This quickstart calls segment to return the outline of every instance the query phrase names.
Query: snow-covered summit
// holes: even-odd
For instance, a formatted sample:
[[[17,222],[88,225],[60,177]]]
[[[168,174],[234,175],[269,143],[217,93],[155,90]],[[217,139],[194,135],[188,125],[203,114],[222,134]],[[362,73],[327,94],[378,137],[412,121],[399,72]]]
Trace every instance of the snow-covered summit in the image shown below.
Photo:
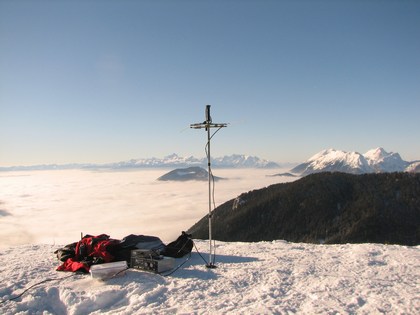
[[[337,171],[355,174],[368,173],[373,171],[365,157],[359,153],[355,152],[349,152],[333,149],[326,149],[328,150],[323,150],[310,158],[305,162],[295,167],[291,172],[300,173],[303,175],[320,172],[331,171]]]
[[[382,147],[377,147],[379,148],[372,149],[368,151],[364,154],[364,157],[369,160],[377,160],[377,161],[381,160],[385,157],[389,155],[389,153],[385,151]]]
[[[333,149],[329,149],[323,150],[309,158],[306,162],[300,164],[291,170],[294,173],[298,173],[302,175],[306,175],[319,172],[342,172],[354,174],[358,174],[378,172],[394,172],[409,171],[408,167],[411,163],[403,160],[398,153],[388,152],[382,148],[379,147],[368,151],[364,155],[357,152],[349,152]]]
[[[212,161],[213,165],[221,167],[229,167],[238,168],[242,167],[247,168],[275,168],[280,166],[277,163],[260,158],[256,156],[243,155],[237,154],[233,154],[233,155],[216,158]]]
[[[420,161],[415,161],[411,163],[406,169],[407,173],[408,172],[420,173]]]
[[[367,151],[364,155],[369,164],[375,171],[380,172],[385,172],[404,171],[410,163],[403,160],[398,153],[390,152],[385,151],[383,148],[379,147],[378,148]]]

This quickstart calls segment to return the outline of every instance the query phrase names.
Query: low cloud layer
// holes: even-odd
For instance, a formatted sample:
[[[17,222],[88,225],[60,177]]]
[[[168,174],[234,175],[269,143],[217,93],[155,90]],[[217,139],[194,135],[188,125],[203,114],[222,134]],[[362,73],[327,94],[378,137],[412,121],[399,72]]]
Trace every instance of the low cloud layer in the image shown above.
[[[57,244],[67,244],[78,240],[81,234],[97,234],[104,233],[119,239],[130,234],[156,235],[166,242],[171,241],[197,221],[208,213],[208,183],[199,181],[181,182],[163,182],[155,180],[169,170],[151,170],[121,171],[87,171],[79,170],[12,172],[0,173],[0,203],[2,214],[0,218],[0,247],[32,243]],[[214,174],[228,179],[216,182],[215,195],[216,206],[247,191],[264,187],[288,179],[277,177],[268,177],[270,170],[214,170]]]

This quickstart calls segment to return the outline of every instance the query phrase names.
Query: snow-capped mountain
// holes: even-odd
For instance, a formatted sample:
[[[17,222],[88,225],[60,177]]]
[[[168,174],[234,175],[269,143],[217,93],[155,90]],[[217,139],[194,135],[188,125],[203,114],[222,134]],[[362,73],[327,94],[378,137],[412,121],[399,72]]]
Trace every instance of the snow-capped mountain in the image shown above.
[[[354,174],[358,174],[380,172],[416,171],[414,167],[412,171],[409,167],[411,163],[403,160],[398,153],[388,152],[379,146],[378,148],[370,150],[363,155],[357,152],[349,152],[333,149],[324,150],[316,154],[303,163],[292,169],[291,172],[300,174],[303,176],[313,173],[324,172],[342,172]]]
[[[140,168],[168,168],[191,167],[198,166],[207,167],[207,158],[196,158],[192,156],[184,157],[177,155],[176,153],[160,158],[153,157],[149,158],[130,159],[130,160],[113,163],[103,164],[70,164],[62,165],[52,164],[44,165],[22,166],[0,167],[0,171],[38,170],[71,169],[93,169],[97,168],[106,169],[117,169]],[[211,162],[213,167],[226,168],[276,168],[280,167],[277,163],[254,156],[250,156],[237,154],[232,154],[234,155],[212,158]]]
[[[235,154],[234,155],[219,157],[212,160],[212,164],[217,167],[238,168],[278,168],[279,166],[277,163],[270,161],[254,156],[251,156]],[[204,159],[205,165],[208,161]]]
[[[354,174],[369,173],[373,172],[371,167],[363,155],[356,152],[348,152],[332,149],[327,149],[316,154],[303,163],[292,169],[291,172],[295,173],[299,173],[302,175],[307,175],[312,173],[325,172],[342,172]]]
[[[405,171],[410,172],[416,173],[420,173],[420,161],[415,161],[413,162],[407,167]]]
[[[391,152],[386,152],[383,148],[379,147],[378,148],[370,150],[364,154],[364,156],[368,162],[371,167],[377,172],[393,172],[404,171],[408,167],[410,163],[402,160],[401,156],[397,153]]]
[[[188,157],[181,157],[174,153],[163,158],[134,159],[127,161],[112,164],[110,167],[115,168],[145,167],[178,167],[207,166],[207,158],[196,158],[192,156]],[[226,168],[271,168],[280,167],[277,163],[253,156],[234,154],[234,155],[212,158],[211,160],[212,166]]]
[[[150,158],[144,158],[134,159],[108,164],[107,166],[111,168],[127,168],[148,167],[174,167],[195,166],[199,166],[202,164],[202,160],[192,157],[194,156],[186,157],[181,157],[174,153],[163,158],[158,158],[154,157]]]

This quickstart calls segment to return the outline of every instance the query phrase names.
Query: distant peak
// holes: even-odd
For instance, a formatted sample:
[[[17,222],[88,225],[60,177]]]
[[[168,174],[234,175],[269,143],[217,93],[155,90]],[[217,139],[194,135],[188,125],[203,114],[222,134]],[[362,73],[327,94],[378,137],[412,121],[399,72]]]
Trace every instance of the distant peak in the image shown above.
[[[377,148],[372,149],[366,152],[365,155],[370,154],[380,154],[384,155],[383,154],[387,155],[388,153],[385,149],[381,147],[377,147]]]
[[[179,158],[178,154],[174,153],[173,153],[169,155],[168,155],[165,157],[166,159]]]
[[[392,154],[392,152],[388,152],[384,149],[382,147],[378,147],[374,149],[368,150],[363,156],[369,160],[378,160],[383,159],[383,158]]]
[[[317,160],[320,158],[337,152],[337,150],[332,148],[328,148],[330,149],[325,149],[317,153],[308,159],[308,161],[312,161]]]
[[[292,169],[291,172],[303,175],[318,172],[343,172],[357,174],[377,172],[403,172],[410,163],[402,159],[398,153],[388,152],[381,147],[378,147],[370,150],[363,155],[357,152],[352,151],[348,152],[331,148],[320,151],[305,162]]]

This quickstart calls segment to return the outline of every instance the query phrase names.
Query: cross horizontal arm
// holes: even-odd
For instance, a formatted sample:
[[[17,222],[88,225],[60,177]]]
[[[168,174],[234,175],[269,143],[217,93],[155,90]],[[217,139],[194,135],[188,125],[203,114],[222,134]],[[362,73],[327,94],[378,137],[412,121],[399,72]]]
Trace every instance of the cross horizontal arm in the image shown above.
[[[202,123],[190,124],[190,128],[194,129],[211,128],[218,128],[227,127],[227,124],[225,123],[207,123],[206,122]]]

